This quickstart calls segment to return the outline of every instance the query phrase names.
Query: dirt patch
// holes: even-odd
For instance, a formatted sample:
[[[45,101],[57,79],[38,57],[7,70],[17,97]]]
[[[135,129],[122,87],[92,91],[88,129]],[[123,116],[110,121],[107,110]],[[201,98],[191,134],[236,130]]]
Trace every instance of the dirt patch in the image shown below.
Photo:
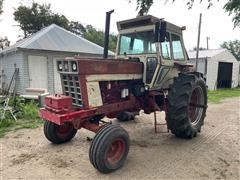
[[[24,154],[20,154],[17,158],[14,158],[11,160],[12,166],[19,164],[23,164],[27,161],[31,161],[31,159],[36,157],[36,154],[28,154],[22,153]]]
[[[240,122],[240,98],[235,98],[226,100],[220,104],[210,104],[208,109],[204,127],[202,129],[202,133],[192,140],[179,139],[170,133],[154,133],[153,122],[153,114],[149,115],[142,114],[133,121],[120,124],[129,132],[131,140],[131,145],[129,154],[126,162],[122,168],[115,172],[107,175],[100,173],[93,168],[89,161],[88,156],[89,147],[91,142],[86,137],[93,138],[94,134],[86,130],[80,130],[71,142],[61,145],[54,145],[48,142],[44,136],[42,128],[27,130],[20,130],[14,133],[10,133],[5,137],[0,139],[0,174],[2,179],[102,179],[236,179],[240,179],[239,174],[240,161],[239,156],[240,148],[239,144],[240,130],[239,124]],[[157,113],[158,120],[162,123],[164,118],[162,113]],[[165,132],[164,125],[161,130]],[[118,123],[116,120],[112,123]]]

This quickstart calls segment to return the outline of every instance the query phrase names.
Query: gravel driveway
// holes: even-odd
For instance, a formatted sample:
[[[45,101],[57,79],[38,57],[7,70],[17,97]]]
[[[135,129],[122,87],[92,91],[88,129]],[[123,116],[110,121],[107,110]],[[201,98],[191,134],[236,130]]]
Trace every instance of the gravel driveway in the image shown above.
[[[0,180],[11,179],[115,179],[198,179],[240,179],[240,159],[239,155],[240,149],[240,129],[239,125],[240,119],[240,98],[231,98],[219,104],[209,104],[204,126],[201,133],[195,138],[191,140],[186,140],[177,138],[170,133],[161,133],[155,134],[153,126],[153,114],[138,116],[133,122],[122,123],[122,126],[128,130],[131,140],[131,145],[129,154],[126,162],[123,168],[111,174],[102,174],[95,170],[88,160],[88,153],[90,142],[86,140],[86,137],[92,137],[95,135],[85,130],[80,130],[71,142],[61,145],[54,145],[48,142],[44,136],[42,128],[34,129],[24,129],[16,132],[8,133],[5,137],[0,139]],[[162,113],[157,114],[160,120]]]

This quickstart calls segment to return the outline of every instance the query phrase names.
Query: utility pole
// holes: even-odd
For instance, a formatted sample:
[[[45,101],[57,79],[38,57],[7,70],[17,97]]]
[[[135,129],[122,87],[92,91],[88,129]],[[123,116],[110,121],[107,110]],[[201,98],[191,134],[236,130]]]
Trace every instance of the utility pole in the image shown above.
[[[207,36],[206,38],[207,42],[207,50],[209,50],[209,43],[210,37]]]
[[[202,13],[200,13],[199,21],[198,34],[197,46],[196,55],[196,72],[198,68],[198,64],[199,50],[200,40],[201,26],[202,17]]]

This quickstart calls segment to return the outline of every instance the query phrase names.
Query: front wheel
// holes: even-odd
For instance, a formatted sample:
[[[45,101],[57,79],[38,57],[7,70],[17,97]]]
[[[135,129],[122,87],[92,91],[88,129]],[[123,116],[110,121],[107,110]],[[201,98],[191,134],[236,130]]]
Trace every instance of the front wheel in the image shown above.
[[[62,125],[58,125],[49,121],[45,121],[44,126],[44,133],[46,138],[50,141],[55,144],[59,144],[70,141],[75,135],[77,131],[77,129],[75,129],[71,123],[66,123]]]
[[[179,137],[186,138],[192,138],[196,136],[198,132],[200,132],[202,126],[204,122],[204,119],[206,115],[207,101],[207,90],[206,85],[202,77],[195,74],[180,74],[179,77],[175,78],[173,83],[170,87],[168,95],[168,100],[167,121],[168,127],[172,133]]]
[[[105,126],[101,129],[98,131],[91,144],[89,152],[89,157],[90,161],[94,167],[98,170],[103,173],[109,173],[118,169],[123,166],[124,163],[128,154],[129,148],[129,136],[127,132],[121,127],[117,125],[110,124]]]

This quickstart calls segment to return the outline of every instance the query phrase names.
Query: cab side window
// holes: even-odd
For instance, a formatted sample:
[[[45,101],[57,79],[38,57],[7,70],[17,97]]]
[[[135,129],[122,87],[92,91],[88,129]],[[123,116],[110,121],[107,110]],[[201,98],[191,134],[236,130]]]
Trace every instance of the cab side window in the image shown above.
[[[173,53],[173,59],[176,60],[184,60],[184,55],[181,41],[180,36],[173,34],[171,34],[172,43]]]
[[[161,42],[161,46],[162,58],[165,59],[170,59],[168,60],[172,59],[171,55],[171,52],[170,47],[171,49],[170,44],[170,36],[168,32],[166,34],[165,41],[163,42]]]

